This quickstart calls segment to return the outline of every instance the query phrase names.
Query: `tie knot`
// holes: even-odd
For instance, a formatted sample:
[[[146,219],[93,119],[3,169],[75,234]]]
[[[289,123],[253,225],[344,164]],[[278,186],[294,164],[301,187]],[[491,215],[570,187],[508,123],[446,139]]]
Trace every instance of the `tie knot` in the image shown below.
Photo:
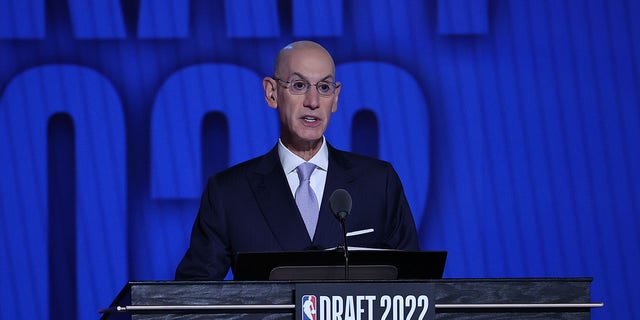
[[[311,174],[316,167],[316,165],[312,163],[308,162],[304,162],[297,167],[297,171],[300,181],[305,181],[310,179]]]

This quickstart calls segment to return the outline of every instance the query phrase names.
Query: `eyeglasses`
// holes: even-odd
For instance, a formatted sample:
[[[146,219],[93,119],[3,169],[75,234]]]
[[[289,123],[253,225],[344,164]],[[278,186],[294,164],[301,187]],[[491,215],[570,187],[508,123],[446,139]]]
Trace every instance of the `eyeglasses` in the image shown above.
[[[274,77],[273,79],[286,84],[285,88],[288,88],[291,93],[297,95],[302,95],[306,94],[311,86],[315,86],[318,93],[322,96],[332,96],[337,88],[341,85],[334,82],[324,81],[320,81],[315,84],[311,84],[307,81],[302,79],[287,81]]]

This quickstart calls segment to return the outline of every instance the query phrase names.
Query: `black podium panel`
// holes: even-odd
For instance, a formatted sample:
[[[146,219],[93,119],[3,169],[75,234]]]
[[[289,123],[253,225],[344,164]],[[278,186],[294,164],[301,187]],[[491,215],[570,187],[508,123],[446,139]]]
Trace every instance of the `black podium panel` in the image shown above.
[[[196,282],[163,281],[159,282],[129,282],[111,305],[110,312],[104,315],[102,319],[209,319],[213,318],[254,319],[294,319],[295,301],[295,287],[297,282],[253,281],[230,281]],[[434,287],[436,319],[590,319],[590,308],[602,306],[590,302],[590,277],[553,279],[455,279],[404,281],[351,281],[355,287],[360,283],[396,283],[429,284]]]

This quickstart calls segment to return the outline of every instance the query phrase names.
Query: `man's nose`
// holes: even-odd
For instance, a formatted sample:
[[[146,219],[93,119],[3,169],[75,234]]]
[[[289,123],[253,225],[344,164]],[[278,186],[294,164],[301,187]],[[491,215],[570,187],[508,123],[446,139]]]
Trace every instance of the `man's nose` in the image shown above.
[[[305,95],[304,106],[313,109],[315,109],[319,107],[320,98],[316,87],[312,85],[311,85]]]

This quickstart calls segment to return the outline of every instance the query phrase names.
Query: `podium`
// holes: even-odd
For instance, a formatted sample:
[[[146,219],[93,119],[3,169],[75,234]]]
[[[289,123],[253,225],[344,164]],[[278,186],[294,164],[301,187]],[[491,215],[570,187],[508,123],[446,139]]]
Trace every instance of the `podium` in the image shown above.
[[[240,319],[295,319],[295,287],[301,282],[287,281],[207,281],[203,282],[161,281],[133,281],[126,284],[109,308],[103,309],[103,319],[222,319],[227,318]],[[349,281],[349,285],[356,286],[369,283],[400,285],[408,283],[428,286],[432,288],[435,299],[435,319],[589,319],[591,308],[603,307],[602,303],[590,303],[590,292],[591,278],[546,278],[542,279],[524,278],[522,279],[468,279]],[[323,284],[334,282],[343,283],[345,281],[322,281]],[[306,280],[306,284],[314,284]]]

